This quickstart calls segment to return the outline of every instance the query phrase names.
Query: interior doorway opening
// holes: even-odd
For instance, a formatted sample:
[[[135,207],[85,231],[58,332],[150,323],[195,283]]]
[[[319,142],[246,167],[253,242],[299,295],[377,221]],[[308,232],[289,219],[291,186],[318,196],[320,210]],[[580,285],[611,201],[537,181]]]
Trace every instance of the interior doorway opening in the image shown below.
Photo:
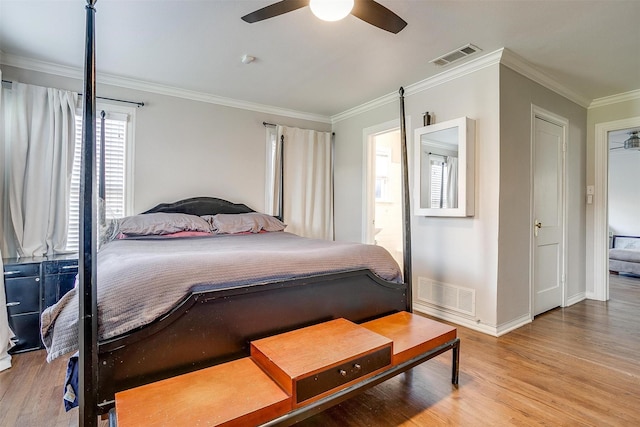
[[[609,224],[609,160],[611,147],[609,141],[610,134],[622,130],[634,128],[640,128],[640,116],[608,122],[597,123],[595,127],[595,172],[593,190],[593,218],[592,257],[590,281],[587,285],[587,298],[604,301],[609,300],[609,248],[611,243]]]
[[[394,121],[376,127],[365,129],[364,136],[366,157],[367,161],[365,185],[365,214],[363,236],[363,242],[384,247],[393,257],[401,268],[403,264],[403,239],[401,161],[401,142],[400,129],[398,123]]]
[[[608,168],[608,215],[609,249],[616,249],[609,252],[609,271],[613,274],[629,275],[633,278],[640,279],[640,264],[633,261],[635,252],[629,251],[640,251],[640,223],[638,219],[640,212],[640,189],[637,184],[640,180],[640,150],[636,146],[637,136],[640,132],[640,126],[608,132],[609,155]]]

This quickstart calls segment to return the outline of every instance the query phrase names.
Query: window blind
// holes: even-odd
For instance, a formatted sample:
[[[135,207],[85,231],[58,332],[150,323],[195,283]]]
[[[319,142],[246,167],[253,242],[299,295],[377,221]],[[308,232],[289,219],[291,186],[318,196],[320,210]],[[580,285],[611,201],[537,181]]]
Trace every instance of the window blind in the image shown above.
[[[120,218],[125,215],[126,171],[127,137],[128,115],[122,113],[106,112],[105,122],[105,214],[107,219]],[[79,199],[80,187],[80,165],[82,146],[82,116],[76,114],[74,161],[71,179],[67,245],[67,251],[77,251],[79,246],[79,221],[80,203]],[[100,144],[101,132],[100,117],[96,122],[96,139],[97,159],[100,158]],[[96,163],[97,177],[101,175],[99,160]],[[99,179],[95,179],[96,191],[98,191]]]
[[[430,169],[431,173],[430,180],[430,196],[431,194],[430,205],[431,208],[449,208],[446,191],[448,178],[448,166],[443,156],[437,155],[430,155]]]

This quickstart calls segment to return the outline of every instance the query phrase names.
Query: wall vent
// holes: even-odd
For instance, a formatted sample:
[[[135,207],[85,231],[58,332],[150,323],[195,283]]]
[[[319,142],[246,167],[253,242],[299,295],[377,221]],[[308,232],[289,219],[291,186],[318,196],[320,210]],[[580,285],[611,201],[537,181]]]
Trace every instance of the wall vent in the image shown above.
[[[471,44],[468,44],[453,51],[432,60],[430,62],[438,66],[444,66],[467,57],[468,56],[480,51],[482,50],[476,46]]]
[[[418,284],[418,300],[427,304],[435,306],[446,311],[451,311],[475,317],[476,310],[475,293],[475,289],[472,289],[449,284],[439,283],[427,278],[420,277]]]

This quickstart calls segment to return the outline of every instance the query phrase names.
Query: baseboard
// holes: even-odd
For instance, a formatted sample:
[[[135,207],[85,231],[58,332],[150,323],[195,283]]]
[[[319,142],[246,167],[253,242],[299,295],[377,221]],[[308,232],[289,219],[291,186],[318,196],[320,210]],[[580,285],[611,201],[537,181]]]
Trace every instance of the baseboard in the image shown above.
[[[572,296],[567,299],[566,307],[573,305],[586,299],[587,299],[587,295],[585,292],[581,292],[577,294]]]
[[[506,323],[502,324],[497,327],[497,336],[501,336],[505,334],[521,327],[532,322],[532,319],[529,313],[518,318],[512,320]]]
[[[530,315],[524,315],[507,323],[497,326],[487,325],[459,315],[433,307],[414,302],[413,307],[414,311],[429,315],[482,333],[493,336],[498,337],[527,324],[532,322]]]

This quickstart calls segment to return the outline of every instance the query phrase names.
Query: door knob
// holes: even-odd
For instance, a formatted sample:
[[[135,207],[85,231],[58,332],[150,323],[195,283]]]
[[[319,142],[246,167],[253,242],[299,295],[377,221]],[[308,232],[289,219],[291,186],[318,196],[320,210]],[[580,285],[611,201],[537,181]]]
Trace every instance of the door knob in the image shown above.
[[[538,220],[535,220],[534,223],[534,236],[538,237],[538,232],[541,227],[542,227],[542,223]]]

